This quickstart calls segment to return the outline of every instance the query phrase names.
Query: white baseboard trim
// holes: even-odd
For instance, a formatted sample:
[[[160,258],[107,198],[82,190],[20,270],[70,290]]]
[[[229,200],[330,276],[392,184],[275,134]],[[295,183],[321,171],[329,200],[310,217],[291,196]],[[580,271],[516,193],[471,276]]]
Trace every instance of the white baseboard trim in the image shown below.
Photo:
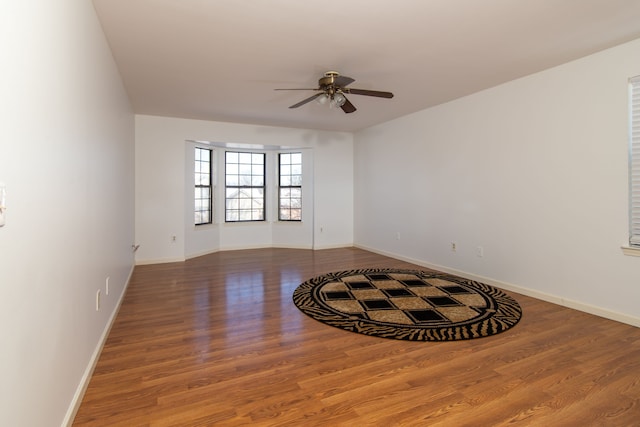
[[[62,426],[71,427],[81,403],[101,353],[113,324],[118,313],[131,279],[135,266],[132,266],[124,287],[105,327],[87,366],[63,420]]]
[[[307,250],[313,248],[309,245],[294,246],[288,245],[271,245],[269,246],[243,247],[238,247],[220,248],[218,249],[205,251],[187,255],[186,260],[208,255],[220,252],[227,251],[232,251],[254,249],[274,248],[291,249],[302,249]]]
[[[292,249],[309,250],[313,249],[312,245],[285,245],[275,244],[270,246],[271,248],[284,249]]]
[[[270,245],[258,245],[236,246],[227,246],[219,248],[219,252],[230,251],[252,250],[259,249],[263,249],[272,248],[273,246],[269,244]]]
[[[146,265],[179,262],[183,262],[187,260],[203,256],[220,252],[259,249],[275,248],[288,249],[316,250],[341,248],[348,247],[352,247],[352,244],[346,244],[334,246],[313,247],[312,245],[287,245],[272,244],[268,245],[240,246],[221,247],[221,248],[188,254],[185,258],[173,258],[150,260],[144,260],[136,261],[136,265]]]
[[[186,256],[185,260],[188,260],[199,257],[215,253],[220,252],[220,249],[216,249],[212,250],[204,251],[186,255]]]
[[[468,279],[488,284],[502,289],[511,291],[544,301],[598,316],[608,319],[631,325],[636,327],[640,327],[640,318],[613,311],[578,301],[542,292],[532,289],[459,270],[440,265],[428,263],[428,262],[380,250],[362,245],[353,245],[355,247],[392,258],[408,262],[431,269],[459,276]]]
[[[343,243],[345,244],[331,245],[317,245],[312,248],[314,250],[318,250],[337,249],[355,247],[352,243]]]
[[[181,257],[179,258],[171,258],[144,260],[136,260],[135,265],[142,265],[161,264],[165,263],[184,262],[185,258]]]

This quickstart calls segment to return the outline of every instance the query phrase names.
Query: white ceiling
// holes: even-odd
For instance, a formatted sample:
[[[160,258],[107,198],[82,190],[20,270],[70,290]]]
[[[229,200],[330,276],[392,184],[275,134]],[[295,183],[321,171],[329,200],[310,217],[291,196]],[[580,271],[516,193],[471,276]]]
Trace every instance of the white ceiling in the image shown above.
[[[640,37],[640,0],[339,0],[308,1],[302,0],[93,0],[136,114],[142,114],[325,130],[354,131],[485,89],[607,48]],[[287,107],[311,95],[313,91],[274,91],[275,88],[316,88],[318,79],[330,69],[357,80],[350,87],[394,92],[393,100],[356,95],[347,96],[359,110],[351,114],[312,102],[294,110]]]

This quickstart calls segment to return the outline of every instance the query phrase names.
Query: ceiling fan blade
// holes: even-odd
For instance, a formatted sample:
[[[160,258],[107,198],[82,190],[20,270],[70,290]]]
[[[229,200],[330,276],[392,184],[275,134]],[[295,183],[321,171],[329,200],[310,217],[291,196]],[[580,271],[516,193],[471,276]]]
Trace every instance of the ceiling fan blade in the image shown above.
[[[297,108],[312,101],[325,93],[321,92],[318,92],[320,93],[315,94],[310,97],[303,100],[289,107],[290,109]]]
[[[385,98],[393,98],[394,94],[390,92],[378,91],[358,89],[349,88],[351,89],[345,89],[344,91],[348,93],[353,94],[371,96]]]
[[[296,90],[319,90],[316,88],[278,88],[273,90],[279,91]]]
[[[334,84],[337,86],[342,87],[346,86],[355,81],[355,79],[345,76],[340,75],[336,76],[334,80]]]
[[[352,113],[356,111],[356,107],[345,97],[345,103],[341,106],[342,110],[346,113]]]

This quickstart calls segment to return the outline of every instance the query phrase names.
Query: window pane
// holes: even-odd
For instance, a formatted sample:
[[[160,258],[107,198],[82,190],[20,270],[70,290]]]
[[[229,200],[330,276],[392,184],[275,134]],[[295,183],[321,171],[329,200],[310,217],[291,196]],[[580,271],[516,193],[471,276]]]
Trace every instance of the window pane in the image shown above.
[[[280,189],[279,194],[279,220],[286,221],[301,221],[302,192],[301,186],[302,184],[302,153],[281,153],[279,156],[279,185]]]
[[[254,175],[264,175],[264,165],[253,165],[251,170],[251,174]]]
[[[262,211],[263,204],[263,200],[261,199],[251,199],[251,205],[247,208],[258,211]]]
[[[251,221],[264,219],[264,201],[265,169],[264,165],[265,161],[265,153],[237,153],[231,155],[232,152],[227,152],[226,161],[226,208],[227,212],[225,215],[226,221]],[[235,160],[235,164],[231,164],[231,160]],[[236,213],[231,214],[232,210]]]
[[[640,75],[630,79],[630,118],[629,128],[630,132],[629,147],[629,245],[635,247],[640,247]]]
[[[194,153],[194,182],[195,186],[194,191],[194,223],[198,225],[212,222],[212,192],[211,169],[211,156],[212,150],[196,147]]]
[[[250,199],[249,199],[244,198],[239,200],[238,207],[240,209],[250,209],[252,208]]]
[[[229,164],[238,163],[239,155],[239,153],[233,152],[226,152],[226,163]]]
[[[264,154],[260,153],[254,153],[252,156],[252,163],[257,164],[264,164],[264,158],[265,158]]]

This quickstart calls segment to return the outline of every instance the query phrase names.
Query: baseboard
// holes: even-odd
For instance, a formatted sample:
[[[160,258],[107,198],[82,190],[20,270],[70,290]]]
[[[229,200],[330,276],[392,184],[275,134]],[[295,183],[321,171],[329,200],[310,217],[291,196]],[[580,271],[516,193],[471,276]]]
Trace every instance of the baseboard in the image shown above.
[[[180,262],[184,262],[186,259],[182,257],[178,258],[169,258],[145,260],[136,260],[135,265],[145,265],[158,264],[171,263]]]
[[[199,252],[191,254],[186,255],[186,256],[185,260],[189,260],[195,258],[208,255],[211,254],[216,253],[220,251],[220,249],[214,249],[216,250],[211,250]]]
[[[265,249],[272,248],[273,246],[269,244],[270,245],[256,245],[234,246],[226,246],[219,248],[219,252],[230,251],[253,250],[258,249]]]
[[[63,420],[62,426],[71,427],[81,403],[101,353],[113,324],[118,313],[131,279],[134,270],[134,266],[132,266],[124,287],[120,296],[103,331],[101,336],[87,366]]]
[[[274,244],[270,246],[271,248],[284,249],[292,249],[309,250],[313,249],[312,245],[286,245]]]
[[[640,318],[613,311],[578,301],[542,292],[532,289],[459,270],[400,255],[361,245],[353,245],[355,247],[382,255],[408,262],[427,268],[459,276],[468,279],[488,284],[502,289],[511,291],[544,301],[580,311],[640,328]]]
[[[351,243],[343,243],[345,244],[331,245],[316,245],[311,249],[316,250],[339,249],[344,248],[355,247],[355,245]]]
[[[342,248],[354,246],[350,243],[346,243],[344,244],[323,246],[301,245],[284,245],[274,244],[264,245],[234,246],[222,247],[217,249],[199,252],[186,255],[185,258],[169,258],[145,260],[136,260],[136,265],[144,265],[161,264],[179,262],[183,262],[187,260],[223,251],[231,251],[261,249],[274,248],[291,249],[317,250]]]
[[[212,254],[225,251],[230,251],[252,249],[274,248],[291,249],[303,249],[305,250],[313,248],[309,245],[296,246],[286,245],[271,245],[267,247],[263,246],[255,247],[241,247],[223,248],[212,250],[205,251],[187,255],[185,260],[189,260],[195,258]]]

